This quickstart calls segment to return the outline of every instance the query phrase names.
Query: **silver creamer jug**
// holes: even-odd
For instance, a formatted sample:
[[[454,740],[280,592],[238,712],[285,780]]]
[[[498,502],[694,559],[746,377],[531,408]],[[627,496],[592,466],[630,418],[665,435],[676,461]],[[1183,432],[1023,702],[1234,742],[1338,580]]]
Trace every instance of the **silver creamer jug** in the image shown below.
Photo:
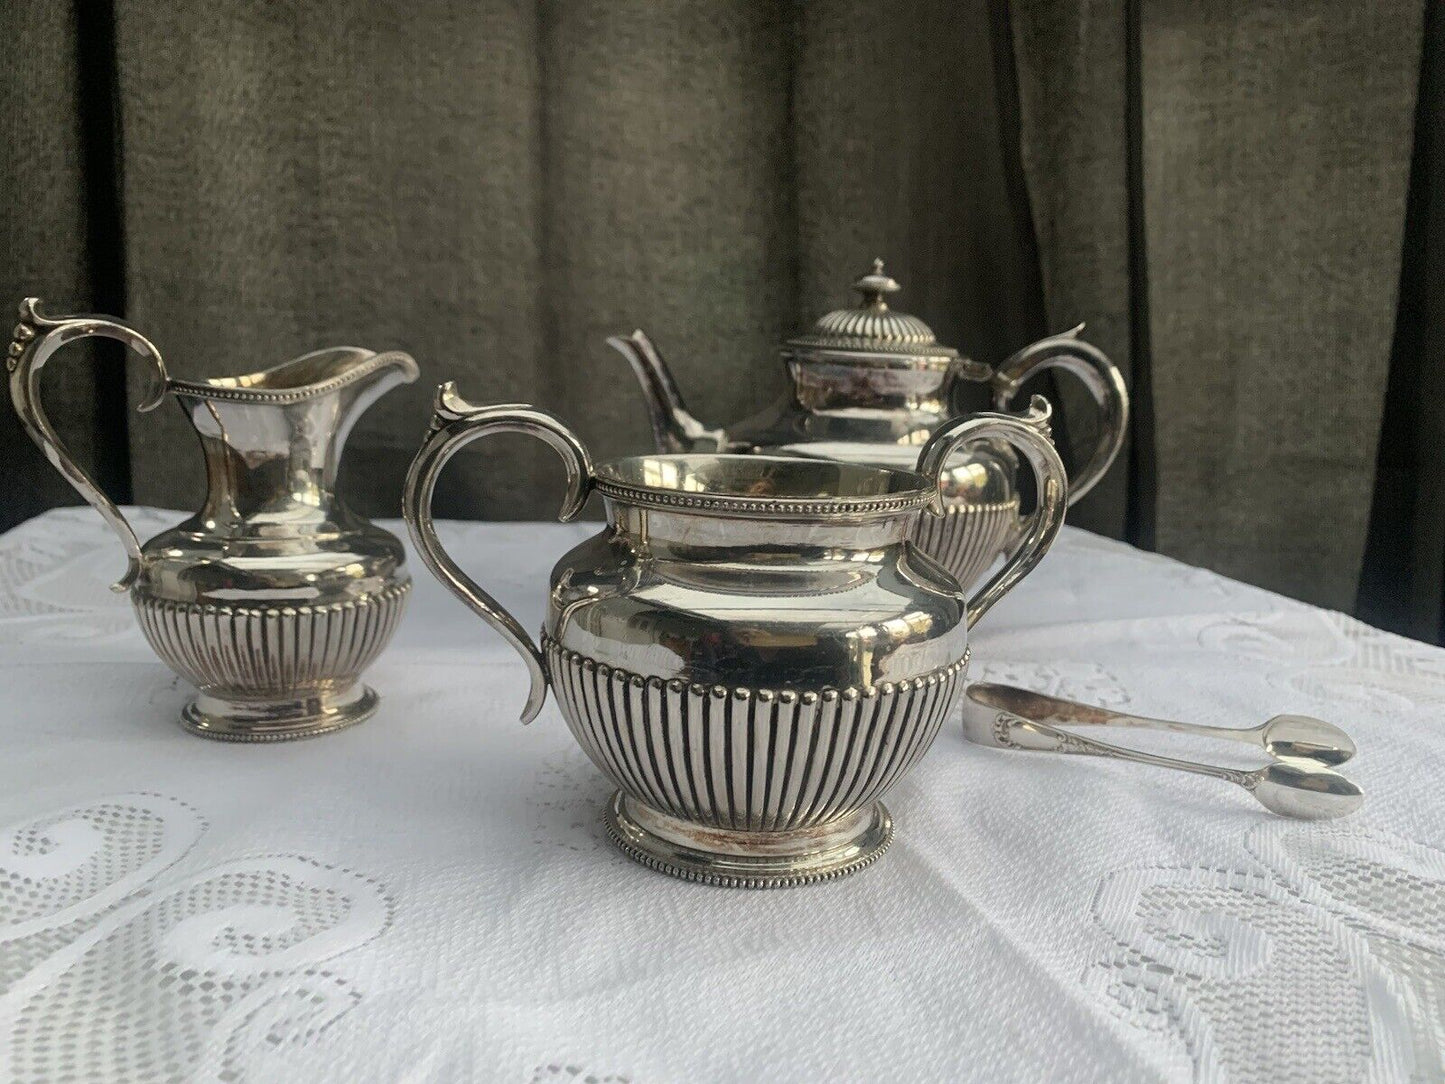
[[[359,415],[387,390],[415,379],[419,368],[408,354],[344,347],[326,349],[248,375],[191,381],[169,379],[160,352],[146,337],[122,321],[100,316],[45,317],[34,297],[23,301],[7,359],[11,400],[23,426],[56,468],[117,533],[127,553],[129,567],[113,589],[128,592],[143,633],[162,661],[199,690],[183,712],[182,725],[198,734],[232,741],[270,741],[318,735],[358,722],[374,712],[378,695],[357,679],[387,645],[401,617],[411,584],[400,539],[349,510],[335,492],[336,472],[346,437]],[[41,409],[40,371],[60,346],[90,335],[118,339],[149,363],[152,381],[140,410],[154,409],[169,392],[196,430],[205,464],[208,492],[197,514],[142,545],[118,508],[71,457]]]

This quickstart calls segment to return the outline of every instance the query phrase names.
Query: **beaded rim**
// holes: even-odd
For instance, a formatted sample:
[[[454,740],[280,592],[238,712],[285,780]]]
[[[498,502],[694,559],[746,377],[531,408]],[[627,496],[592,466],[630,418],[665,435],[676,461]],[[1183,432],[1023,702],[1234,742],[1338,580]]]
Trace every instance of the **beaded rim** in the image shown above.
[[[878,803],[884,817],[883,839],[871,849],[852,861],[834,868],[808,872],[762,876],[716,873],[668,862],[638,847],[627,839],[616,821],[613,803],[610,799],[603,811],[603,823],[610,842],[627,858],[651,870],[688,882],[724,888],[763,889],[799,887],[836,880],[862,870],[876,861],[888,850],[894,835],[894,824],[885,807]]]
[[[544,631],[542,635],[543,651],[557,649],[567,662],[580,664],[587,671],[596,670],[600,676],[639,686],[666,687],[675,693],[688,689],[697,695],[718,699],[757,700],[767,703],[775,699],[784,704],[799,702],[810,704],[821,701],[869,699],[880,694],[890,695],[901,689],[922,687],[944,681],[956,673],[966,672],[971,660],[972,645],[967,645],[961,658],[952,663],[917,676],[865,686],[850,685],[840,689],[834,686],[803,690],[792,688],[771,689],[688,681],[682,678],[667,678],[640,674],[596,660],[592,657],[565,647]]]
[[[860,498],[842,498],[830,497],[784,499],[754,498],[696,493],[681,493],[623,484],[598,478],[594,482],[594,487],[606,497],[634,504],[682,512],[711,513],[720,512],[754,518],[812,518],[820,516],[867,516],[889,514],[920,509],[927,505],[931,494],[928,489],[911,490],[898,494]]]
[[[294,729],[269,731],[219,730],[206,725],[206,717],[192,700],[181,710],[180,725],[185,732],[214,741],[244,744],[264,744],[312,739],[347,729],[372,718],[379,707],[380,697],[371,686],[363,685],[363,695],[351,711],[340,713],[322,724],[299,722]]]
[[[945,353],[920,347],[891,352],[874,347],[860,349],[855,342],[835,341],[823,336],[799,337],[783,343],[780,353],[784,360],[793,360],[804,363],[844,363],[886,369],[945,372],[963,362],[957,353]],[[970,371],[981,371],[977,363],[969,362]]]
[[[279,364],[269,369],[239,376],[197,381],[170,379],[167,385],[168,391],[212,400],[277,404],[294,403],[331,393],[365,378],[391,365],[399,365],[407,375],[406,383],[415,380],[419,372],[416,362],[402,351],[373,352],[357,347],[342,346],[322,349]],[[257,379],[321,355],[348,353],[362,357],[356,365],[324,380],[296,387],[234,386],[224,382]]]

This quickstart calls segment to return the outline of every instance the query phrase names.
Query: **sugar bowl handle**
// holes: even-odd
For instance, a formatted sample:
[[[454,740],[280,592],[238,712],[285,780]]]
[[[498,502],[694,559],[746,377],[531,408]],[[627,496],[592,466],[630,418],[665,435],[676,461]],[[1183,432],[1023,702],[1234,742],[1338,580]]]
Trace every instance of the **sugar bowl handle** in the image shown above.
[[[1098,436],[1090,458],[1070,481],[1068,502],[1072,504],[1091,490],[1108,470],[1120,451],[1127,431],[1129,408],[1129,396],[1122,374],[1104,352],[1081,338],[1084,324],[1065,332],[1042,339],[1021,349],[999,365],[990,379],[996,410],[1007,410],[1020,387],[1035,374],[1053,368],[1069,372],[1082,382],[1095,403],[1098,419]]]
[[[981,440],[1000,440],[1012,446],[1031,467],[1036,483],[1037,504],[1020,539],[1002,568],[968,600],[968,624],[970,628],[1001,598],[1029,574],[1051,547],[1062,525],[1068,498],[1067,472],[1048,435],[1049,403],[1043,396],[1034,395],[1029,410],[1017,415],[979,413],[950,421],[939,428],[921,451],[916,470],[932,482],[936,490],[925,514],[945,515],[943,472],[950,457],[960,448]]]
[[[96,509],[121,540],[129,560],[126,572],[111,588],[122,593],[134,583],[141,571],[141,547],[139,539],[114,502],[100,490],[88,472],[77,463],[43,411],[40,390],[40,373],[51,356],[63,346],[78,339],[99,336],[119,340],[149,363],[151,380],[137,409],[149,412],[163,400],[168,384],[167,372],[158,349],[138,331],[123,322],[100,316],[84,315],[51,318],[39,314],[40,299],[31,297],[21,302],[7,357],[10,398],[23,427],[57,470],[88,503]]]
[[[567,493],[557,519],[564,522],[576,518],[585,504],[593,483],[592,462],[580,440],[554,415],[526,404],[506,404],[477,407],[460,397],[451,381],[439,387],[431,427],[409,470],[403,492],[403,513],[412,539],[429,569],[439,580],[518,651],[528,668],[532,684],[520,721],[530,723],[545,703],[547,680],[545,660],[535,642],[512,614],[471,578],[447,554],[436,533],[430,510],[436,481],[449,458],[471,441],[494,433],[517,432],[537,437],[553,448],[563,460],[567,474]]]

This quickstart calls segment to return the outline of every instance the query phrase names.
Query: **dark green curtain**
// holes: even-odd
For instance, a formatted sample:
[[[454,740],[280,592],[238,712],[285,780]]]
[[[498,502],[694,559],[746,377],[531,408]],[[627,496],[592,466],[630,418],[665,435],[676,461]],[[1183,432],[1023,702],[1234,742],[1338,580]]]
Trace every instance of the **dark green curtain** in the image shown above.
[[[1445,643],[1445,8],[1434,2],[1427,9],[1400,286],[1399,313],[1394,332],[1367,551],[1360,584],[1358,613],[1367,620],[1423,640]]]
[[[109,19],[86,16],[72,5],[36,3],[7,10],[8,35],[14,52],[0,81],[0,129],[3,133],[0,179],[6,197],[0,215],[0,304],[17,304],[26,291],[42,290],[68,304],[95,311],[124,308],[121,232],[115,178],[118,150],[114,122],[114,50]],[[73,346],[76,356],[48,371],[45,394],[62,435],[106,490],[122,500],[131,498],[125,382],[118,355],[105,342]],[[54,506],[80,499],[31,444],[8,407],[0,408],[0,459],[6,466],[0,485],[0,531]]]
[[[427,419],[431,385],[453,377],[470,399],[531,400],[559,411],[601,457],[646,446],[648,430],[629,372],[602,344],[606,335],[645,326],[670,358],[696,412],[719,423],[755,409],[782,390],[776,340],[847,297],[847,283],[880,254],[906,289],[898,301],[972,356],[995,362],[1032,337],[1079,322],[1127,371],[1136,401],[1129,449],[1106,483],[1070,514],[1072,522],[1336,608],[1370,607],[1373,620],[1397,624],[1411,607],[1439,614],[1445,541],[1422,514],[1382,508],[1376,469],[1396,492],[1426,495],[1438,481],[1420,419],[1409,457],[1381,442],[1387,405],[1439,377],[1438,336],[1425,330],[1440,294],[1419,240],[1433,229],[1416,120],[1424,11],[1418,0],[1323,0],[1309,5],[1167,0],[908,0],[889,5],[738,0],[419,0],[371,3],[36,0],[13,15],[0,116],[7,129],[4,293],[42,295],[55,308],[117,310],[152,335],[179,376],[250,371],[327,343],[409,349],[423,365],[423,381],[377,406],[351,437],[344,488],[364,512],[395,515],[401,477]],[[67,435],[121,497],[181,508],[196,502],[200,472],[178,411],[130,417],[120,357],[100,351],[57,362],[50,402]],[[557,467],[525,442],[500,440],[458,462],[437,502],[445,515],[545,519],[554,508]],[[6,414],[0,428],[9,470],[0,524],[71,498]],[[1378,571],[1407,552],[1420,591],[1372,591]],[[1092,436],[1074,392],[1062,383],[1066,444]],[[1396,549],[1387,555],[1372,540],[1390,515]]]

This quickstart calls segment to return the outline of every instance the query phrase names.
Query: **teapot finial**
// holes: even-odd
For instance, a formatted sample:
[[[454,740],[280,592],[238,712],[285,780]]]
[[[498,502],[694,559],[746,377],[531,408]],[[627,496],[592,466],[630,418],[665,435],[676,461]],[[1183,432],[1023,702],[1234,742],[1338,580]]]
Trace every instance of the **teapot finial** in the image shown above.
[[[854,288],[862,294],[865,306],[881,312],[886,311],[888,307],[884,299],[886,295],[896,292],[900,289],[899,284],[892,278],[884,274],[884,262],[882,258],[875,258],[871,274],[863,276],[854,283]]]

